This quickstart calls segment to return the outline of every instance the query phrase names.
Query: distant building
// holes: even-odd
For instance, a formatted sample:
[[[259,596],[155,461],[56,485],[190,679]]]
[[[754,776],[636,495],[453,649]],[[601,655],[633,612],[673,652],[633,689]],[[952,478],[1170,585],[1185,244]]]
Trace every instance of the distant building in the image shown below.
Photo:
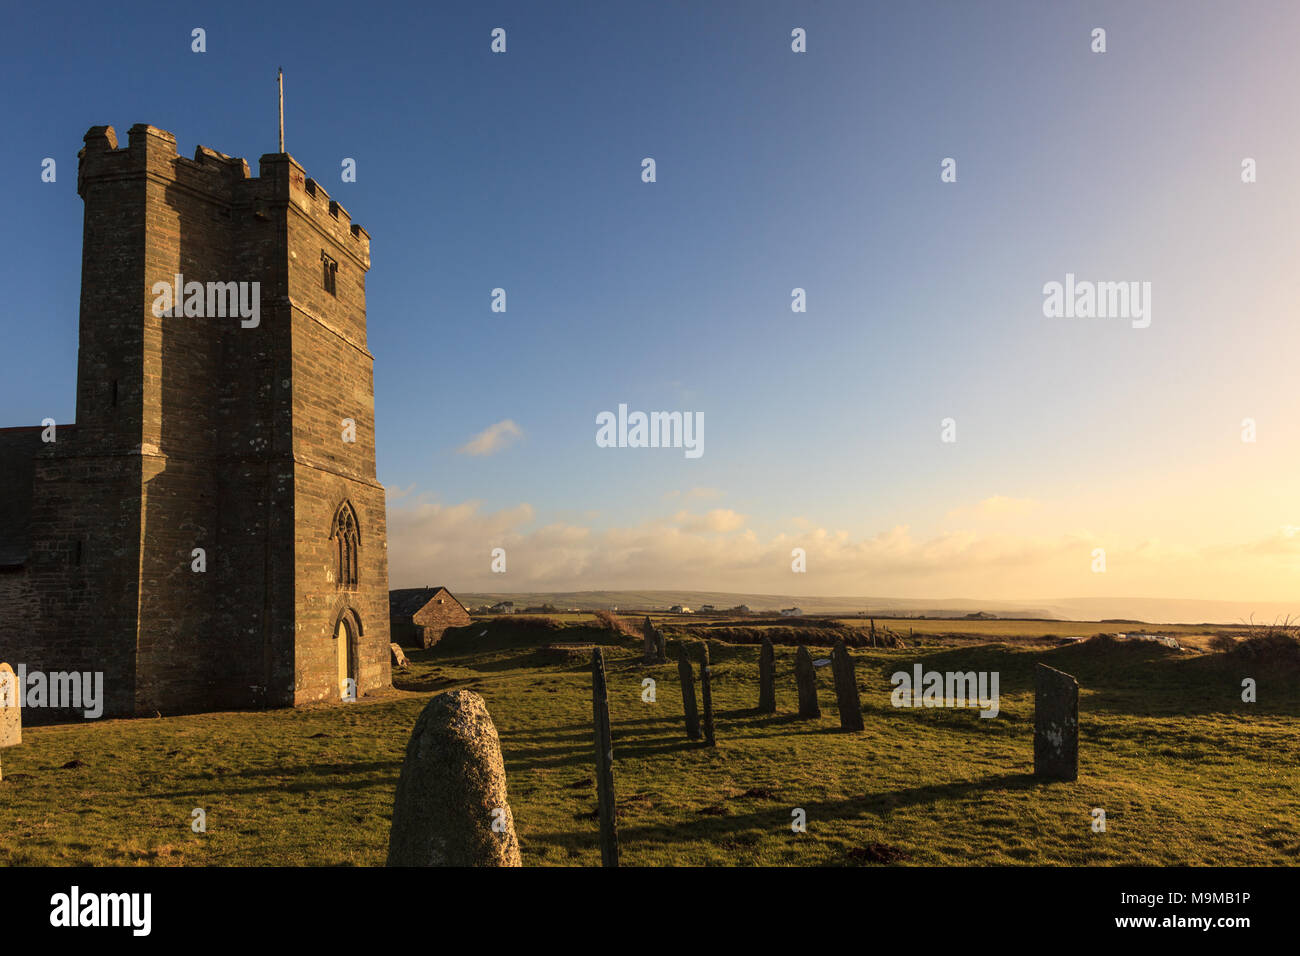
[[[701,607],[701,612],[706,613],[710,613],[716,610],[715,606],[711,604],[706,604]]]
[[[731,609],[732,613],[741,614],[748,614],[752,612],[749,606],[742,604]]]
[[[802,616],[804,611],[797,607],[792,607],[785,609],[781,609],[780,614],[787,617]]]
[[[503,601],[489,607],[489,612],[496,614],[511,614],[515,613],[515,604],[511,601]]]
[[[437,643],[449,627],[464,626],[471,623],[470,615],[461,603],[443,586],[412,589],[398,589],[389,592],[390,614],[390,634],[396,643],[428,648]]]
[[[690,614],[694,612],[689,607],[685,607],[681,605],[675,605],[670,609],[670,613],[681,614]]]

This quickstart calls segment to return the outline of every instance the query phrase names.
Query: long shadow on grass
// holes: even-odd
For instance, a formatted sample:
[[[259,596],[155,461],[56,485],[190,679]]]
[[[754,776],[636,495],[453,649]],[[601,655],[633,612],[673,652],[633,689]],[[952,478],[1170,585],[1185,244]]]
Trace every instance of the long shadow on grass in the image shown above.
[[[623,819],[618,822],[619,841],[626,846],[636,841],[674,845],[690,839],[718,841],[752,830],[779,832],[789,830],[790,807],[797,806],[806,810],[809,819],[842,821],[872,815],[886,817],[892,811],[905,807],[959,801],[973,796],[1001,792],[1022,792],[1049,786],[1069,786],[1043,782],[1026,773],[1007,773],[964,782],[931,785],[870,794],[839,800],[808,802],[791,793],[777,793],[763,800],[771,807],[746,812],[704,816],[672,823],[636,826]],[[529,832],[530,841],[571,841],[576,835],[586,843],[586,833],[558,832],[550,833]],[[742,798],[723,802],[724,807],[738,803]],[[592,832],[590,843],[598,843],[598,833]]]
[[[865,670],[888,680],[899,670],[910,675],[915,663],[927,671],[995,671],[999,674],[1001,695],[1027,696],[1032,700],[1035,664],[1042,663],[1076,677],[1086,698],[1080,708],[1089,712],[1141,716],[1295,713],[1300,701],[1295,682],[1264,667],[1248,668],[1220,654],[1191,655],[1152,642],[1091,641],[1047,649],[1020,650],[1000,645],[906,651],[885,661],[864,658]],[[1258,682],[1259,704],[1243,704],[1240,698],[1242,677],[1254,677]]]
[[[511,747],[503,755],[508,775],[520,771],[536,769],[552,769],[576,766],[594,768],[594,738],[571,748],[520,749]],[[615,759],[659,755],[700,748],[704,744],[686,739],[684,734],[679,738],[625,739],[621,741],[615,733],[613,740]]]
[[[211,797],[215,794],[227,796],[274,792],[279,793],[307,793],[315,791],[330,791],[357,790],[378,787],[397,787],[398,774],[393,774],[361,780],[342,780],[335,778],[311,782],[296,782],[292,780],[255,787],[235,788],[224,786],[222,778],[217,778],[211,781],[212,786],[203,789],[154,792],[142,795],[152,799],[191,797]]]

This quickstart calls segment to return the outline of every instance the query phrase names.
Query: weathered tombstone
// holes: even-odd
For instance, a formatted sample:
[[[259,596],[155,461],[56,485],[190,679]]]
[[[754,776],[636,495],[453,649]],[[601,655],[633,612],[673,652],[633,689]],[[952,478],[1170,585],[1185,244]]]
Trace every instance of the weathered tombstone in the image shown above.
[[[643,663],[655,663],[658,655],[658,642],[655,629],[648,614],[643,621]]]
[[[0,748],[15,746],[21,743],[21,714],[22,692],[17,677],[8,663],[0,663]]]
[[[667,655],[666,636],[662,630],[656,630],[656,639],[657,663],[667,663]]]
[[[701,735],[699,717],[697,709],[693,668],[685,646],[679,646],[678,670],[682,693],[687,736],[691,740],[699,740]]]
[[[805,647],[801,646],[797,649],[795,669],[798,692],[798,717],[803,718],[819,718],[821,714],[817,698],[815,670],[811,656]]]
[[[507,798],[505,772],[497,732],[481,696],[462,690],[442,693],[432,698],[419,717],[409,741],[396,792],[387,866],[521,866],[520,851]]]
[[[612,740],[608,706],[608,694],[602,647],[597,647],[593,652],[592,667],[593,709],[596,755],[596,771],[602,866],[616,867],[620,864],[616,822],[616,807],[612,764],[613,756]]]
[[[836,644],[832,652],[832,669],[842,730],[847,731],[860,731],[864,729],[860,700],[857,689],[854,663],[842,638]]]
[[[402,668],[409,667],[409,662],[399,644],[394,642],[390,644],[390,651],[393,665]]]
[[[1034,775],[1040,778],[1073,781],[1078,775],[1078,681],[1069,675],[1042,664],[1036,664],[1035,672]]]
[[[762,641],[759,664],[759,687],[758,712],[763,713],[776,713],[775,686],[775,669],[774,648],[769,637],[765,636]]]
[[[714,720],[711,692],[711,663],[707,640],[703,645],[703,652],[701,670],[701,692],[703,711],[703,726],[705,742],[710,746],[716,746]]]

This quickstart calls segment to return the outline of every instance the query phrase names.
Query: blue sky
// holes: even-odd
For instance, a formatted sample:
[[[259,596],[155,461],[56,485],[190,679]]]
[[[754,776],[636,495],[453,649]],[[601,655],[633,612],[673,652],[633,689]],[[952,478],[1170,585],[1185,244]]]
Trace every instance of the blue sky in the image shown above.
[[[1297,445],[1296,334],[1298,8],[1282,3],[813,3],[221,4],[14,8],[1,44],[7,148],[0,155],[9,228],[0,242],[7,273],[0,426],[73,419],[81,226],[75,154],[89,125],[150,123],[173,132],[184,156],[201,144],[250,160],[276,148],[275,68],[286,70],[286,147],[372,235],[368,342],[375,357],[379,478],[390,490],[394,585],[434,576],[467,587],[696,586],[811,593],[1032,597],[1114,593],[1283,598],[1300,560],[1281,527],[1300,524],[1293,492]],[[1043,318],[1041,286],[1065,276],[1153,283],[1153,324]],[[595,415],[618,407],[703,412],[706,453],[595,447]],[[523,435],[491,456],[457,453],[474,435],[509,419]],[[507,541],[521,554],[506,583],[487,576],[487,550]],[[791,580],[788,550],[804,539],[822,559]],[[1128,556],[1103,580],[1088,571],[1093,546]],[[1244,187],[1237,172],[1243,157],[1258,158],[1260,181]],[[1238,426],[1247,415],[1259,421],[1260,442],[1245,447]],[[58,182],[39,182],[42,157],[58,159]],[[958,182],[939,182],[942,158],[957,158]],[[808,313],[791,313],[791,288],[807,289]],[[939,442],[940,420],[956,418],[958,442]],[[791,28],[807,29],[808,53],[790,51]],[[1090,30],[1107,29],[1107,53],[1090,52]],[[492,28],[507,29],[507,53],[489,51]],[[339,181],[342,158],[357,159],[357,183]],[[489,311],[492,288],[507,290],[508,312]],[[190,52],[192,28],[206,29],[207,53]],[[645,156],[657,160],[657,183],[639,178]],[[1205,555],[1234,554],[1207,571]]]

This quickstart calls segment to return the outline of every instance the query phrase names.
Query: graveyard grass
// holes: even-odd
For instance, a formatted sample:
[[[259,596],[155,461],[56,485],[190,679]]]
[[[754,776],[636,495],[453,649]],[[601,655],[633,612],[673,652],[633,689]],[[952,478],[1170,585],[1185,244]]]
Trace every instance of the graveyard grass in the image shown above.
[[[756,713],[759,647],[710,643],[718,748],[686,741],[676,666],[678,639],[670,633],[669,664],[642,666],[636,641],[572,625],[559,638],[605,643],[621,857],[624,865],[1147,864],[1295,865],[1300,857],[1300,689],[1295,674],[1246,673],[1219,654],[1182,653],[1156,645],[1096,641],[1056,648],[1004,645],[853,650],[866,730],[840,733],[829,666],[817,669],[822,719],[795,720],[794,647],[776,648],[778,714]],[[22,745],[0,752],[0,865],[383,865],[395,788],[410,730],[432,693],[464,688],[482,694],[501,736],[510,800],[525,865],[600,865],[589,656],[569,664],[548,659],[525,630],[494,622],[487,637],[411,653],[412,668],[394,674],[399,690],[359,703],[267,712],[210,714],[26,728]],[[1080,779],[1072,783],[1042,783],[1032,779],[1033,665],[1038,660],[1071,674],[1080,682]],[[891,707],[889,674],[921,662],[926,670],[995,670],[1001,673],[1001,714],[984,720],[975,709],[904,709]],[[1241,679],[1257,678],[1259,703],[1240,701]],[[191,832],[193,809],[206,810],[207,833]],[[806,811],[807,833],[790,831],[794,808]],[[1106,833],[1092,832],[1092,809],[1106,812]],[[654,704],[641,700],[646,676],[657,682]]]

